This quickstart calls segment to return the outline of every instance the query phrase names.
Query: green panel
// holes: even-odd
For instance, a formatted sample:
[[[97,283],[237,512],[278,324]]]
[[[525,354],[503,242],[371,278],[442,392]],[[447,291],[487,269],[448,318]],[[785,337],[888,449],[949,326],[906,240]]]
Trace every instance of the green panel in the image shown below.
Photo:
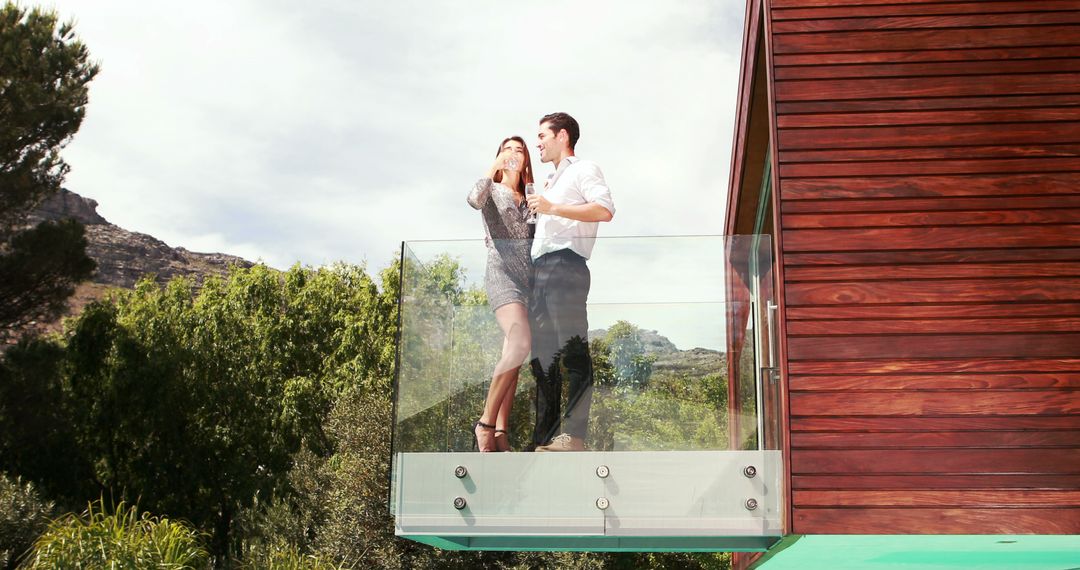
[[[1010,570],[1080,570],[1080,535],[938,535],[934,536],[918,535],[813,535],[800,537],[755,566],[759,570],[923,570],[946,569]]]
[[[778,541],[780,537],[623,537],[601,536],[493,536],[467,537],[416,535],[404,535],[409,539],[447,550],[533,551],[579,551],[614,552],[763,552]]]

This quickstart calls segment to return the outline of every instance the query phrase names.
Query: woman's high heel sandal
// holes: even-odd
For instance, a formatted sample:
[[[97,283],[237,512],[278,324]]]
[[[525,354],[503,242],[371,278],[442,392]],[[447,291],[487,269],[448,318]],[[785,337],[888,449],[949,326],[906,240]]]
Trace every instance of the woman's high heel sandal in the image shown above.
[[[497,428],[494,431],[494,439],[496,452],[506,452],[511,451],[509,440],[509,435],[508,430]]]
[[[496,450],[494,432],[495,426],[478,420],[473,424],[473,431],[476,443],[477,450],[481,452],[490,452]]]

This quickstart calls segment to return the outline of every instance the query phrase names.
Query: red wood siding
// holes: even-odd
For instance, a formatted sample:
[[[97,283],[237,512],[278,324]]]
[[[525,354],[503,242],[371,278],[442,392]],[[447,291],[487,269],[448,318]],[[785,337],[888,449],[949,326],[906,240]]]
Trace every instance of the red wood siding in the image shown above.
[[[778,163],[778,200],[790,416],[792,529],[796,533],[927,533],[931,534],[1080,533],[1080,1],[766,0]]]

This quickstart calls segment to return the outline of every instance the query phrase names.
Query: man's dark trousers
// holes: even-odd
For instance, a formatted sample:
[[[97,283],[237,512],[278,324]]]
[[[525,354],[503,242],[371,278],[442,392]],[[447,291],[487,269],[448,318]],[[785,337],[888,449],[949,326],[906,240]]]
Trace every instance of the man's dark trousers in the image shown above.
[[[592,396],[593,378],[592,362],[588,345],[588,326],[586,306],[591,280],[585,258],[568,249],[562,249],[542,256],[534,261],[534,280],[530,306],[530,312],[533,358],[530,364],[537,383],[536,404],[536,421],[533,438],[534,445],[544,445],[561,432],[585,439]],[[563,375],[568,379],[567,408],[565,415],[559,418]]]

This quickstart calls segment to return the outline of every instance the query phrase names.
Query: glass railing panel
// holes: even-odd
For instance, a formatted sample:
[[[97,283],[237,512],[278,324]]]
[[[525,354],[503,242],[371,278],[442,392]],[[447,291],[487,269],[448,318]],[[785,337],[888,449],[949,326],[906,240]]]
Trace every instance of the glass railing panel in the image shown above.
[[[764,536],[778,533],[780,463],[776,437],[765,435],[778,423],[761,415],[779,408],[765,399],[777,396],[762,379],[774,346],[761,336],[772,329],[765,319],[772,300],[771,286],[763,287],[772,268],[767,237],[598,238],[589,261],[588,347],[593,367],[585,453],[476,453],[472,425],[479,417],[504,341],[483,287],[488,248],[483,240],[408,243],[403,247],[400,345],[395,409],[392,507],[398,517],[399,535],[459,537],[450,547],[477,548],[509,545],[490,538],[510,533],[525,536],[713,536]],[[522,451],[533,438],[537,392],[527,357],[520,368],[510,425],[512,449]],[[563,381],[563,410],[569,393]]]

